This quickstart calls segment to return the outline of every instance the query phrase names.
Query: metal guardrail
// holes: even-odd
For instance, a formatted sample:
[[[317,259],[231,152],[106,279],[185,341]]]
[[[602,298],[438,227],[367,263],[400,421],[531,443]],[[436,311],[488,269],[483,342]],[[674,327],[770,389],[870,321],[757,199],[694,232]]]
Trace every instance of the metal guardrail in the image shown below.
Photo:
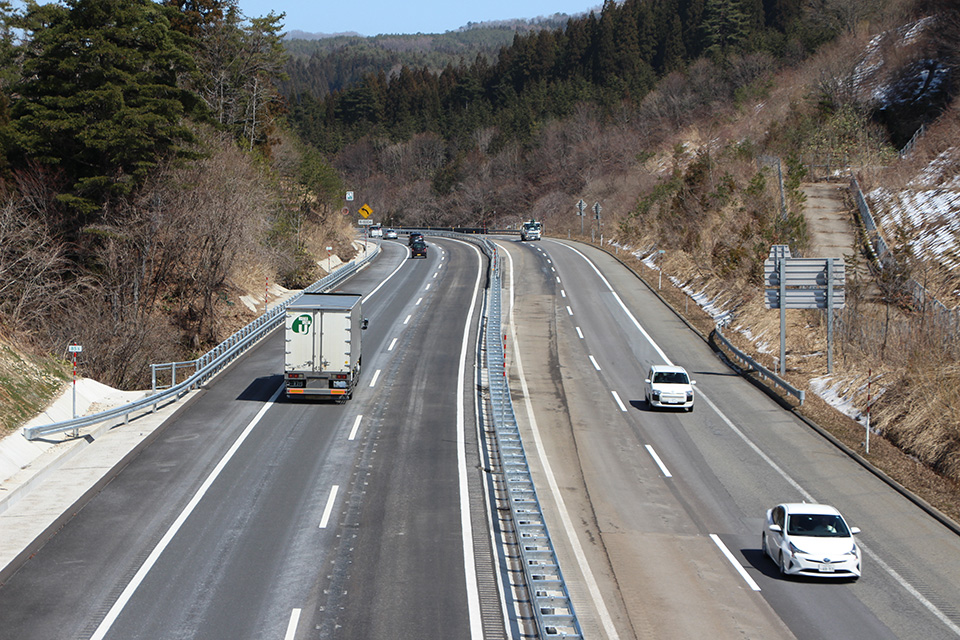
[[[532,604],[540,638],[583,638],[582,631],[566,586],[531,475],[512,402],[505,366],[505,356],[501,325],[502,309],[501,295],[502,279],[498,247],[488,239],[454,232],[424,229],[427,234],[454,238],[474,243],[482,248],[490,260],[490,278],[487,303],[487,321],[484,337],[487,360],[490,397],[495,436],[500,455],[502,470],[528,592]]]
[[[805,398],[805,391],[797,388],[790,384],[746,354],[738,349],[722,334],[721,328],[718,324],[715,328],[714,332],[722,344],[733,353],[734,357],[747,365],[750,369],[754,370],[762,377],[769,380],[788,394],[798,399],[801,406]]]
[[[155,385],[157,371],[167,367],[174,371],[178,368],[193,365],[194,373],[180,383],[172,382],[171,386],[159,392],[155,392],[141,399],[110,410],[75,419],[31,427],[25,427],[22,432],[26,439],[33,440],[51,435],[94,425],[122,417],[127,424],[132,413],[148,409],[153,413],[161,403],[176,401],[214,376],[240,355],[282,323],[287,305],[299,298],[301,293],[268,311],[238,331],[196,360],[187,362],[152,365]],[[378,244],[369,254],[360,260],[340,268],[306,288],[303,292],[310,293],[326,290],[336,286],[364,266],[377,255],[380,249]]]

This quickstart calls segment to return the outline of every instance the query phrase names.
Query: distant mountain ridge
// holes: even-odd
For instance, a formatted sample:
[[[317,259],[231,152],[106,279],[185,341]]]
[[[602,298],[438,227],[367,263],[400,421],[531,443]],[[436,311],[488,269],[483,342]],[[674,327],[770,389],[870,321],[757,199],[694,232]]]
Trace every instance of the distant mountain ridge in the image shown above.
[[[501,48],[511,45],[516,36],[544,30],[562,29],[573,15],[559,13],[527,20],[520,19],[468,24],[456,30],[438,34],[384,34],[368,37],[355,34],[324,34],[292,30],[285,37],[283,44],[290,57],[287,67],[288,80],[281,83],[280,89],[286,96],[310,95],[320,97],[356,84],[369,74],[395,75],[402,67],[428,70],[438,73],[448,65],[472,64],[480,54],[492,63],[496,61]]]

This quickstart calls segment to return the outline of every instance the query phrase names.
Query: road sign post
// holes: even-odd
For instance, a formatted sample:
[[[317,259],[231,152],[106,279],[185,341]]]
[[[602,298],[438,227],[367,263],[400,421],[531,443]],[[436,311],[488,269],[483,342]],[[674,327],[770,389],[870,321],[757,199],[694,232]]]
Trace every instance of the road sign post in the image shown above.
[[[833,318],[835,310],[843,307],[845,303],[845,266],[842,257],[812,258],[794,258],[790,256],[789,246],[784,245],[773,245],[768,258],[764,263],[764,272],[766,305],[768,309],[780,308],[780,376],[785,373],[785,355],[786,309],[826,309],[828,316],[828,373],[833,372]]]
[[[77,354],[82,352],[82,346],[73,343],[68,346],[68,350],[71,354],[72,358],[73,371],[72,392],[72,414],[74,419],[77,418],[76,399],[76,377]],[[73,431],[73,437],[79,437],[79,427]]]
[[[581,223],[581,237],[584,233],[583,222],[584,212],[586,208],[586,204],[583,199],[580,199],[576,206],[578,211],[577,215],[580,217]]]

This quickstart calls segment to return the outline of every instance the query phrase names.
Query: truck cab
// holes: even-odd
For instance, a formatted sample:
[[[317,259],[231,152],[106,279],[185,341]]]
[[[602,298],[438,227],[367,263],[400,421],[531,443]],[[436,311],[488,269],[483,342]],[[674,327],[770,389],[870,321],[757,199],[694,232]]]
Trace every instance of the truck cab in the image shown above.
[[[526,241],[541,240],[542,234],[542,224],[539,222],[534,220],[530,220],[527,222],[523,223],[521,230],[521,241]]]

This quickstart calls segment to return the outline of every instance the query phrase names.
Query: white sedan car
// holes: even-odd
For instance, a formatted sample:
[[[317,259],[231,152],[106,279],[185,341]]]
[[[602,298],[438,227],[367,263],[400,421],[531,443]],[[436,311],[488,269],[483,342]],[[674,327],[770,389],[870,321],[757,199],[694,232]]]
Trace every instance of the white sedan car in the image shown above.
[[[697,383],[691,380],[683,367],[668,365],[654,365],[650,369],[645,381],[645,398],[649,408],[664,407],[682,408],[692,412],[694,403],[694,395],[693,386]]]
[[[386,230],[384,233],[384,239],[398,239],[398,232],[394,229],[391,228]]]
[[[768,510],[762,537],[762,549],[778,566],[782,575],[800,575],[857,579],[861,574],[861,552],[854,538],[861,530],[856,527],[849,527],[838,510],[830,505],[804,503],[785,503]]]

